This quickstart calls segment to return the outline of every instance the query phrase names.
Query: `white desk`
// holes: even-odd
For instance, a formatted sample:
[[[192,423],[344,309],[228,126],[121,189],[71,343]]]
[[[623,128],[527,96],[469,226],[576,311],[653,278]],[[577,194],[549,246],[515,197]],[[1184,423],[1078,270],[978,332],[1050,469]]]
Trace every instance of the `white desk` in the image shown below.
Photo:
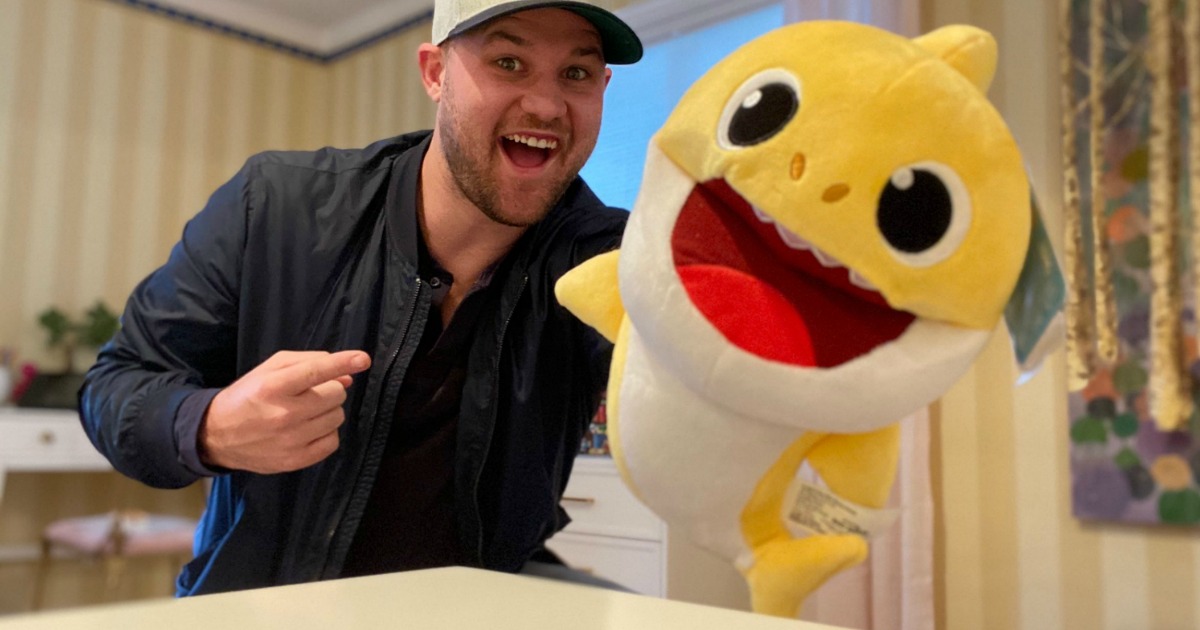
[[[399,628],[430,630],[559,630],[671,629],[690,630],[835,630],[829,626],[610,591],[535,578],[461,568],[447,568],[254,590],[176,600],[165,600],[18,617],[0,623],[0,630],[211,630],[215,628],[253,628],[257,630],[307,630]]]
[[[76,412],[67,410],[30,409],[10,407],[0,407],[0,506],[3,505],[5,478],[8,472],[52,472],[105,471],[112,470],[110,464],[93,447],[83,430]]]

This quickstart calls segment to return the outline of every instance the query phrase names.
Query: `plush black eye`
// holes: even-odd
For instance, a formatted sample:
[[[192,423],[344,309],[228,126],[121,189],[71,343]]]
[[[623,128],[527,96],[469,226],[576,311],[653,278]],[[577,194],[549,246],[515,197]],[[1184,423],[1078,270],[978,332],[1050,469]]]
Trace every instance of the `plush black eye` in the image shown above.
[[[907,264],[918,267],[928,266],[944,260],[959,247],[970,223],[971,209],[965,187],[956,172],[942,164],[929,162],[904,167],[893,172],[879,198],[877,210],[877,227],[895,257]]]
[[[728,132],[730,143],[739,146],[749,146],[763,142],[776,134],[791,120],[798,108],[799,103],[796,95],[790,86],[779,83],[770,83],[759,88],[746,97],[731,119]]]
[[[779,133],[795,116],[800,106],[800,90],[798,81],[789,73],[778,68],[758,73],[739,88],[727,104],[723,113],[719,130],[719,144],[725,148],[730,149],[749,147],[764,142]]]

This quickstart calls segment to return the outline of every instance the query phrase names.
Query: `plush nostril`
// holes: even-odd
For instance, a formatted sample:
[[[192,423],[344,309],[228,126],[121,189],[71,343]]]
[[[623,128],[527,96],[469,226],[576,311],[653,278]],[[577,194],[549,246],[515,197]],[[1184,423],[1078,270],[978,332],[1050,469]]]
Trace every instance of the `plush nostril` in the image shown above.
[[[844,184],[836,184],[826,189],[822,196],[822,200],[828,203],[837,202],[849,194],[850,190],[849,186]]]
[[[798,180],[803,176],[806,166],[806,159],[804,154],[798,152],[794,156],[791,162],[790,171],[790,175],[793,180]]]

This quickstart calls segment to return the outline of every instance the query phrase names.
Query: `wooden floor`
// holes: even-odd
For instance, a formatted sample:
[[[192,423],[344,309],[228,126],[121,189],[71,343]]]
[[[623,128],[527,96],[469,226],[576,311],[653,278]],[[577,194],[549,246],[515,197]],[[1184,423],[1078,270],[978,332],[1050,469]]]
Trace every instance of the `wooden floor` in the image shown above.
[[[13,473],[8,476],[0,512],[0,617],[28,611],[32,599],[39,535],[44,525],[59,518],[106,512],[118,506],[131,507],[162,513],[198,517],[203,507],[204,492],[200,485],[176,491],[164,491],[144,487],[115,473],[73,473],[29,474]],[[54,563],[48,582],[45,605],[46,609],[60,609],[100,603],[104,595],[103,572],[100,566],[89,562],[64,559]],[[179,561],[162,558],[132,560],[118,594],[123,601],[171,596]]]

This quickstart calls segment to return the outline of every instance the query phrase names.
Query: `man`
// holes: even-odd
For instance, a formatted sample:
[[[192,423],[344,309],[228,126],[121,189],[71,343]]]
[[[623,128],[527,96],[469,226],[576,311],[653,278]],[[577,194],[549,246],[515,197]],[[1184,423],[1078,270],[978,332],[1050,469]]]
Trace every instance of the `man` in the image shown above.
[[[106,346],[80,394],[83,423],[95,446],[123,473],[156,487],[180,487],[212,476],[208,507],[196,535],[196,558],[181,572],[176,589],[186,595],[455,564],[519,572],[568,519],[558,505],[579,441],[606,375],[605,345],[555,303],[552,287],[559,276],[583,260],[618,245],[626,213],[603,206],[577,175],[595,145],[610,63],[632,63],[642,55],[638,37],[614,15],[587,2],[436,0],[432,43],[420,46],[418,58],[425,89],[437,105],[436,129],[379,142],[361,150],[262,154],[251,159],[190,223],[167,263],[141,283],[128,301],[121,332]]]

